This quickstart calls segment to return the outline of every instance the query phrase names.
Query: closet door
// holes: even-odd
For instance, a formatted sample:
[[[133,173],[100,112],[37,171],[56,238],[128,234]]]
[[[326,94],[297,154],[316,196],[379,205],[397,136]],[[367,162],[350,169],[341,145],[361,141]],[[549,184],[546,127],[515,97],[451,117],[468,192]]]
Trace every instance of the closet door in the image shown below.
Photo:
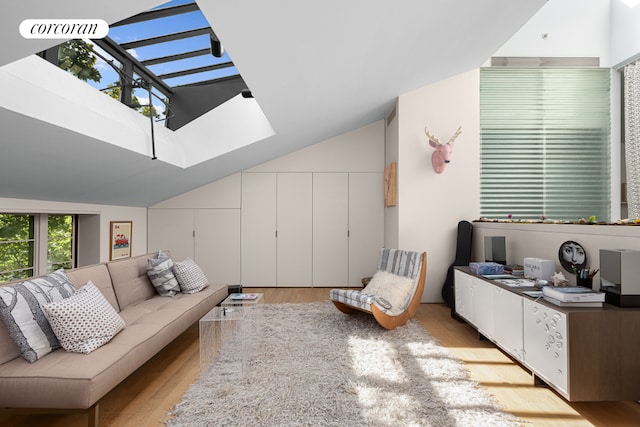
[[[312,287],[312,173],[278,173],[277,178],[277,286],[288,287]]]
[[[348,286],[357,287],[362,287],[361,278],[372,276],[376,271],[380,249],[384,243],[384,214],[383,191],[383,173],[349,173],[349,281]]]
[[[240,284],[240,209],[203,209],[194,211],[195,235],[195,262],[200,266],[211,283]]]
[[[148,252],[154,252],[162,249],[170,251],[171,258],[176,261],[180,261],[188,257],[194,259],[194,238],[193,238],[194,226],[193,209],[148,209],[148,222],[147,226],[148,234]]]
[[[313,285],[319,287],[345,287],[348,282],[348,173],[313,173]]]
[[[276,286],[276,276],[276,173],[242,173],[241,244],[241,282],[243,286]]]

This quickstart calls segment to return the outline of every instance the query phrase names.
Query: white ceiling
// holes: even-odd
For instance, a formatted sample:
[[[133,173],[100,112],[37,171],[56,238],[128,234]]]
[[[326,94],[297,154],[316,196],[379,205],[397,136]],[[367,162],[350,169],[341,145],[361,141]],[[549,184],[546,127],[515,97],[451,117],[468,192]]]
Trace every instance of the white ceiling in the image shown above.
[[[98,140],[0,107],[1,144],[0,165],[0,197],[137,206],[148,206],[263,162],[384,118],[390,111],[398,95],[480,66],[526,22],[546,0],[405,0],[394,2],[386,0],[326,0],[322,2],[303,2],[292,0],[198,0],[198,4],[225,46],[276,133],[270,137],[187,168],[181,168]],[[0,67],[60,42],[55,40],[25,40],[18,34],[18,26],[25,18],[99,18],[113,23],[163,2],[144,0],[115,0],[98,4],[84,0],[47,1],[23,0],[6,7],[0,20]]]

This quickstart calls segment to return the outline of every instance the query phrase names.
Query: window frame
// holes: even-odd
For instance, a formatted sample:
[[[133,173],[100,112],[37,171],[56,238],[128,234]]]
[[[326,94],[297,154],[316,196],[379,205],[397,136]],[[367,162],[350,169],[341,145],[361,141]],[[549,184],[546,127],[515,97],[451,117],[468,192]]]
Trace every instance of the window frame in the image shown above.
[[[28,270],[32,269],[32,275],[28,277],[35,277],[49,273],[48,258],[48,244],[49,240],[48,225],[48,221],[49,215],[54,216],[69,216],[72,218],[71,251],[72,256],[71,263],[71,268],[77,267],[77,258],[78,230],[77,226],[78,220],[78,214],[50,213],[34,213],[12,212],[0,212],[0,215],[28,216],[33,218],[33,237],[27,240],[32,242],[31,251],[32,266],[12,270],[0,271],[0,275]],[[9,281],[26,279],[24,277],[14,275]]]
[[[609,68],[591,67],[490,67],[481,69],[481,133],[480,150],[481,172],[480,180],[481,200],[481,216],[485,218],[531,220],[550,219],[564,221],[574,221],[594,215],[598,221],[609,221],[612,215],[611,196],[612,165],[611,134],[611,89],[612,73]],[[573,88],[566,93],[593,93],[598,105],[602,111],[607,110],[607,114],[597,116],[602,118],[602,123],[584,118],[581,113],[594,114],[589,110],[582,110],[586,104],[574,99],[575,111],[568,107],[565,119],[560,121],[565,111],[562,107],[560,93],[564,94],[565,87],[559,84],[564,75],[573,76],[584,71],[598,74],[583,74],[584,91],[578,92]],[[580,208],[568,209],[569,201],[582,186],[588,189],[590,198],[579,201]],[[601,181],[591,179],[591,173],[575,162],[579,160],[595,166],[597,161],[596,173]],[[543,168],[549,161],[553,162],[553,176],[549,178],[536,169],[536,165]],[[511,82],[513,90],[508,90],[500,85],[505,77]],[[581,176],[582,180],[570,186],[563,181]],[[499,95],[495,98],[482,98],[492,90]],[[520,143],[510,151],[507,144],[509,140]],[[527,191],[540,200],[535,200],[522,195]],[[522,102],[515,96],[521,89],[524,97]],[[560,116],[547,113],[547,109],[560,112]],[[573,154],[576,147],[582,148],[577,157]],[[552,92],[554,84],[560,92]],[[483,91],[483,81],[486,85],[487,92]],[[547,186],[554,189],[549,193]],[[604,83],[606,73],[608,84]],[[569,193],[568,188],[576,191]],[[597,203],[588,207],[588,203]],[[597,182],[607,185],[593,184]]]

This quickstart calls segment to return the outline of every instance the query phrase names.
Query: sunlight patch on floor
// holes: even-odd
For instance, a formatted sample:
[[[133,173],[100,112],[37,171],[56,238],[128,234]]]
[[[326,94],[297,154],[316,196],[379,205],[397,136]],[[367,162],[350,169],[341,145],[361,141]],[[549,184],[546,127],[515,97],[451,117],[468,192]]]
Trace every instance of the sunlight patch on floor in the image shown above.
[[[349,337],[349,349],[352,361],[352,366],[356,375],[364,377],[371,377],[376,379],[397,382],[403,382],[407,381],[406,375],[395,350],[389,343],[352,337]]]

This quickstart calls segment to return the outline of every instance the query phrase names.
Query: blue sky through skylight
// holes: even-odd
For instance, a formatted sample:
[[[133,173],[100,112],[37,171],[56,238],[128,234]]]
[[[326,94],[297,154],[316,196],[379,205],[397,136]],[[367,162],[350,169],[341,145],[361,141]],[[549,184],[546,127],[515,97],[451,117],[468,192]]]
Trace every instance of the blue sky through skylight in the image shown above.
[[[110,28],[108,36],[117,43],[121,44],[197,29],[211,27],[200,10],[167,17],[154,19]],[[128,49],[128,53],[141,62],[152,59],[183,53],[205,49],[210,49],[210,38],[208,34],[176,40]],[[160,76],[172,73],[225,63],[232,61],[226,52],[220,59],[209,54],[178,60],[149,65],[146,67],[155,75]],[[166,84],[173,87],[239,75],[237,68],[234,66],[213,70],[164,79]],[[108,64],[99,57],[96,66],[102,74],[102,80],[98,82],[87,82],[98,89],[103,90],[109,85],[119,81],[119,74]],[[158,10],[179,5],[196,3],[192,0],[173,0],[151,10]],[[148,93],[144,90],[136,89],[134,93],[143,105],[148,104]],[[158,111],[163,112],[165,108],[160,101],[154,98],[153,103]],[[104,56],[110,57],[93,43],[95,49]],[[119,62],[113,61],[114,66],[120,66]],[[160,92],[154,91],[162,98]]]

